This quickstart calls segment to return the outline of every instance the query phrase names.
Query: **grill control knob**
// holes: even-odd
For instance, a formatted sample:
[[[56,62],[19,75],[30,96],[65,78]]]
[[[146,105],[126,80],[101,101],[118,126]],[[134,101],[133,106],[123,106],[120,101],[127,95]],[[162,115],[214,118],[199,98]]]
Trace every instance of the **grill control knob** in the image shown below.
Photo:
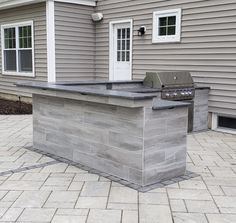
[[[171,95],[168,93],[166,93],[166,96],[169,97]]]
[[[175,96],[179,95],[175,92],[175,93],[172,94]]]
[[[183,92],[181,92],[181,95],[184,96],[186,94]]]

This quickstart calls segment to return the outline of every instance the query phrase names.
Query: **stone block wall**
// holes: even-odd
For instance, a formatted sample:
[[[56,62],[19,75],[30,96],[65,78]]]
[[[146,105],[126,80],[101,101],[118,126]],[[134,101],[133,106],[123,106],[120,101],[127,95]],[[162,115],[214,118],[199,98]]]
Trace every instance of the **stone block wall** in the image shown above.
[[[102,171],[111,173],[114,175],[137,183],[136,179],[132,179],[134,175],[142,170],[143,131],[143,108],[135,108],[137,109],[109,105],[71,100],[61,98],[33,95],[34,119],[33,118],[34,130],[34,146],[38,149],[60,156]],[[138,180],[141,184],[141,174]]]
[[[193,124],[193,130],[194,132],[206,130],[208,129],[208,105],[209,93],[209,89],[196,89],[195,94],[194,105]]]
[[[154,111],[148,107],[132,108],[82,101],[65,99],[56,97],[33,95],[33,110],[34,114],[33,119],[34,133],[33,135],[34,147],[43,151],[68,159],[98,170],[118,177],[139,185],[144,186],[184,174],[186,162],[187,107]]]
[[[152,184],[156,182],[182,175],[185,171],[186,167],[186,139],[188,116],[188,111],[187,107],[182,107],[178,108],[156,111],[151,110],[153,109],[147,108],[145,110],[145,117],[144,140],[144,175],[143,184],[146,185]]]

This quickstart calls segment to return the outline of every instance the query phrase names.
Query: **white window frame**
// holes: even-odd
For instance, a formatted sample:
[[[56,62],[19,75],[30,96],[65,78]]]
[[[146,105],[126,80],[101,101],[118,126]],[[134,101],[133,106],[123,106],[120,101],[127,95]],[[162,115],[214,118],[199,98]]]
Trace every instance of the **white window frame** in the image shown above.
[[[153,13],[153,33],[152,42],[155,43],[161,43],[176,42],[180,42],[181,40],[181,27],[182,9],[180,8],[178,9],[174,9],[162,11],[157,11]],[[172,16],[176,16],[176,34],[174,35],[160,36],[159,33],[159,18],[164,17],[169,17]]]
[[[34,48],[34,26],[33,21],[25,21],[27,22],[22,22],[9,24],[5,24],[1,26],[1,39],[2,63],[2,74],[5,75],[15,76],[30,77],[35,77],[35,67]],[[19,48],[19,30],[18,28],[22,26],[29,26],[29,25],[31,26],[32,36],[32,48],[28,48],[32,50],[32,72],[19,72],[19,65],[18,54],[19,50],[22,50],[22,48]],[[5,65],[4,56],[5,44],[4,33],[4,29],[8,29],[6,28],[15,28],[16,36],[16,49],[15,47],[16,53],[16,62],[17,70],[16,72],[12,71],[5,71]]]
[[[218,120],[218,116],[223,116],[227,117],[226,115],[222,115],[214,113],[212,113],[212,124],[211,129],[214,131],[223,132],[231,134],[236,134],[236,130],[222,127],[219,126]]]

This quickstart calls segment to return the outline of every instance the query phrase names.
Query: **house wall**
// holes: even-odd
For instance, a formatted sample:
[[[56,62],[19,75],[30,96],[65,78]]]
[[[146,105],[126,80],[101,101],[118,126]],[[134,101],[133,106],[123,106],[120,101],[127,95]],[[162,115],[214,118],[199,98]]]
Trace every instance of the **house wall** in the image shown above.
[[[55,39],[56,47],[56,81],[68,81],[89,80],[95,78],[95,25],[91,18],[91,14],[94,13],[95,8],[91,6],[80,5],[63,3],[55,2],[55,31],[56,41]]]
[[[210,112],[234,115],[236,114],[236,29],[236,4],[235,0],[189,0],[144,0],[99,0],[96,11],[104,13],[104,20],[96,25],[96,79],[108,79],[109,67],[109,21],[128,19],[133,19],[134,26],[133,41],[133,79],[142,79],[147,71],[155,71],[184,70],[191,71],[195,81],[204,86],[211,86],[211,90],[209,98],[209,108]],[[182,8],[182,39],[181,43],[170,43],[152,44],[152,34],[153,12],[158,11],[177,8]],[[147,26],[147,34],[143,37],[139,37],[136,30],[143,25]]]
[[[26,92],[22,89],[17,89],[14,84],[18,81],[47,81],[47,55],[46,32],[46,3],[42,3],[38,4],[35,4],[27,6],[19,7],[0,11],[0,25],[20,22],[34,20],[34,38],[35,44],[34,42],[35,52],[35,77],[26,77],[16,76],[2,75],[2,57],[1,59],[2,54],[0,52],[0,94],[4,93],[7,94],[13,94],[17,95],[30,96],[30,94]],[[1,48],[1,42],[0,44],[0,50]]]

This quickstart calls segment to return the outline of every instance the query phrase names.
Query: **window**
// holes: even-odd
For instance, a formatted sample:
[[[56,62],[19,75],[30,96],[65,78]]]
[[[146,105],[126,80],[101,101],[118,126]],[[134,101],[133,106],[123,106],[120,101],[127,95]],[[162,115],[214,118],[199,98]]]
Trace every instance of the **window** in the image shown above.
[[[234,129],[235,131],[236,127],[236,118],[229,117],[219,116],[218,117],[218,127],[226,128],[230,129]]]
[[[2,49],[2,73],[8,75],[30,76],[34,76],[34,59],[33,36],[33,22],[24,22],[24,23],[5,25],[1,26]]]
[[[154,12],[153,17],[153,43],[170,42],[180,42],[181,34],[181,9],[173,9],[175,10],[162,11],[158,12]]]
[[[212,113],[212,130],[223,132],[236,134],[236,117],[234,116],[221,115],[214,113]]]
[[[120,28],[118,29],[117,30],[117,61],[120,62],[129,62],[130,60],[130,28]]]

